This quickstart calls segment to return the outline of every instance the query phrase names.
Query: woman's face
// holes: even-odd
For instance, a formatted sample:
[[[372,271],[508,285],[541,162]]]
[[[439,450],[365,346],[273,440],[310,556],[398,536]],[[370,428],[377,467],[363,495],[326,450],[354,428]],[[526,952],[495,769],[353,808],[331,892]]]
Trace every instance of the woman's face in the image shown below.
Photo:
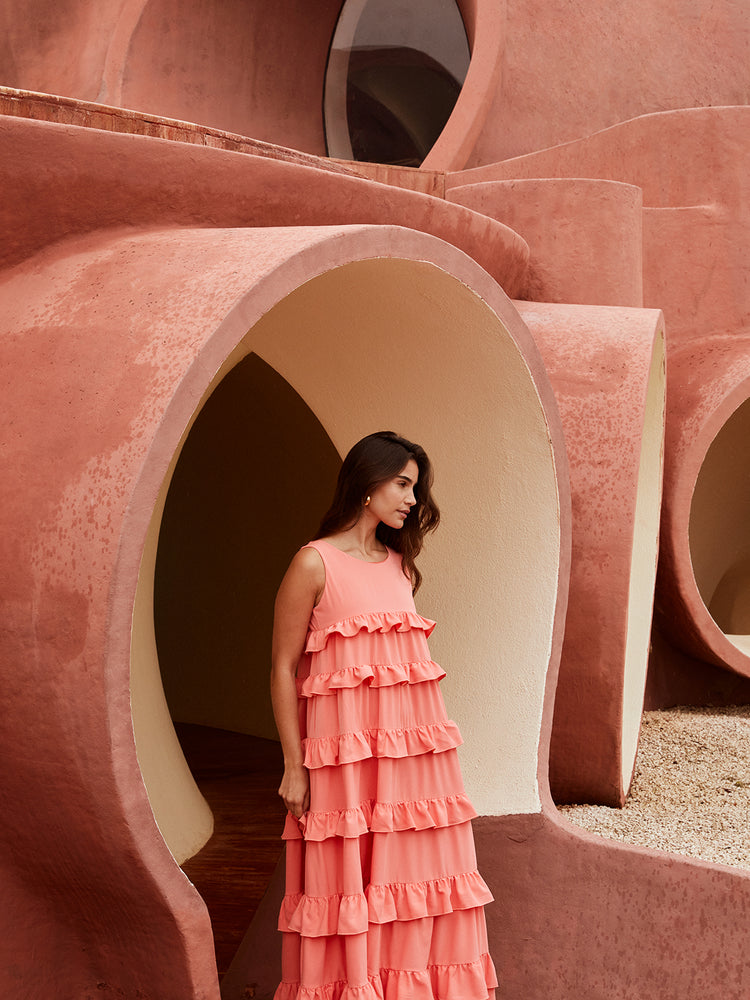
[[[415,460],[409,459],[399,474],[392,479],[381,484],[372,491],[367,512],[390,527],[401,529],[411,509],[416,502],[414,492],[418,478],[418,467]]]

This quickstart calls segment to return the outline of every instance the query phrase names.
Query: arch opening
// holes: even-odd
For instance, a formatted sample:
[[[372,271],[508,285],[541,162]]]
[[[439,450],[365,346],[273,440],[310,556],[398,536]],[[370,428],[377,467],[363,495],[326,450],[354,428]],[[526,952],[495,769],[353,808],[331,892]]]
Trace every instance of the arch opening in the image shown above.
[[[417,605],[441,623],[431,642],[434,656],[450,670],[443,687],[449,710],[465,734],[462,758],[466,788],[480,814],[490,815],[540,811],[539,756],[547,752],[541,736],[546,679],[556,618],[561,552],[561,515],[555,453],[547,416],[519,336],[536,365],[532,342],[508,300],[496,293],[500,314],[465,283],[427,260],[376,257],[338,265],[288,292],[247,330],[247,306],[243,300],[221,324],[221,331],[236,343],[197,403],[166,475],[141,564],[131,649],[131,700],[138,758],[151,805],[164,839],[177,860],[192,856],[211,836],[210,822],[175,737],[156,655],[152,592],[166,493],[192,432],[226,377],[241,379],[244,362],[285,381],[332,445],[335,462],[359,437],[380,426],[401,430],[425,445],[437,468],[443,525],[420,560],[426,578]],[[333,475],[324,475],[325,500],[314,512],[314,524],[288,544],[280,565],[311,534],[326,503]],[[188,547],[176,545],[175,576],[190,554]],[[266,580],[269,603],[278,580]],[[210,438],[201,448],[211,461]],[[206,476],[194,467],[192,478]],[[227,460],[238,462],[236,449]]]
[[[462,16],[455,0],[433,0],[429,5],[415,5],[405,0],[347,0],[341,11],[330,49],[324,89],[324,119],[328,154],[337,158],[417,167],[425,159],[444,128],[457,101],[469,67],[470,49]]]
[[[178,453],[159,518],[153,594],[155,648],[169,719],[161,718],[161,745],[183,754],[192,779],[180,768],[183,800],[194,803],[168,815],[163,807],[157,819],[172,836],[172,852],[201,893],[211,913],[219,975],[225,974],[280,858],[283,808],[275,793],[283,770],[267,684],[274,592],[293,552],[313,534],[341,460],[314,414],[285,380],[256,354],[250,353],[227,372],[203,403]],[[152,774],[150,794],[153,803],[166,793],[153,782],[171,782],[174,774]],[[139,761],[148,768],[156,747],[144,755],[145,737],[139,740]],[[215,822],[207,826],[207,811],[212,811]],[[227,881],[225,871],[233,870],[237,877]],[[196,825],[190,833],[189,811]]]
[[[691,503],[689,526],[689,544],[694,576],[700,596],[716,624],[730,642],[746,655],[750,655],[750,517],[750,477],[747,465],[747,443],[750,432],[750,400],[745,400],[729,417],[711,442],[698,475]]]

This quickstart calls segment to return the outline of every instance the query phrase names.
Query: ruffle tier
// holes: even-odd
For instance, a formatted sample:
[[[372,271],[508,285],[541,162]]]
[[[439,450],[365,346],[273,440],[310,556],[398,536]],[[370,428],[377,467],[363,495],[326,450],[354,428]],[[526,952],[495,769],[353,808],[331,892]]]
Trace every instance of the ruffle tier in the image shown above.
[[[494,966],[488,953],[484,953],[475,962],[445,965],[432,965],[423,970],[382,969],[379,973],[368,976],[368,983],[358,986],[350,986],[344,980],[319,986],[305,986],[298,983],[282,982],[276,990],[273,1000],[455,1000],[459,998],[489,996],[498,985]]]
[[[430,656],[427,639],[436,624],[413,610],[379,611],[332,619],[358,609],[348,591],[339,608],[332,599],[316,613],[297,672],[304,764],[310,771],[311,809],[299,821],[288,815],[283,836],[287,843],[287,890],[279,915],[278,929],[286,934],[288,974],[276,992],[275,1000],[488,1000],[497,983],[489,955],[482,909],[493,897],[477,870],[470,821],[477,815],[463,789],[455,750],[462,742],[457,725],[447,718],[438,683],[446,673]],[[401,575],[387,602],[411,599],[401,594]],[[360,565],[339,560],[345,572],[360,573]]]
[[[475,818],[477,814],[466,794],[462,792],[442,797],[393,803],[374,801],[367,801],[349,808],[324,812],[307,812],[298,821],[288,813],[282,836],[283,840],[302,839],[309,841],[320,841],[334,837],[356,838],[369,832],[384,833],[430,829],[452,826]]]
[[[331,635],[335,634],[345,637],[351,637],[363,630],[372,633],[376,632],[387,633],[393,630],[401,632],[417,629],[429,636],[435,626],[435,622],[411,611],[380,611],[357,615],[334,622],[326,626],[308,631],[305,653],[319,652],[324,649]]]
[[[312,769],[354,762],[371,757],[383,757],[398,758],[431,753],[438,753],[461,746],[462,740],[457,724],[451,720],[447,720],[403,729],[370,729],[323,737],[306,738],[302,740],[305,766]]]
[[[416,684],[431,680],[441,680],[445,675],[445,671],[431,659],[410,662],[379,664],[364,664],[331,671],[311,674],[298,683],[298,694],[305,698],[328,695],[338,690],[353,688],[367,682],[374,688],[388,687],[400,684]]]
[[[423,881],[384,884],[370,883],[363,893],[336,893],[329,896],[310,896],[299,893],[284,896],[279,916],[278,929],[283,932],[295,932],[307,937],[360,934],[367,932],[369,924],[379,924],[438,916],[460,910],[483,906],[492,901],[493,896],[477,870]]]

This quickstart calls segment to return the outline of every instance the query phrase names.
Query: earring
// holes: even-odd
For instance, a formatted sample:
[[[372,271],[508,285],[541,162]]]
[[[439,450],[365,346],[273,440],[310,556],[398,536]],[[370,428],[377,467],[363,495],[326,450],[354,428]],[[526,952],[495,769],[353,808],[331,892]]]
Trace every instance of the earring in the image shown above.
[[[371,499],[372,498],[368,495],[365,500],[364,503],[364,507],[369,506]]]

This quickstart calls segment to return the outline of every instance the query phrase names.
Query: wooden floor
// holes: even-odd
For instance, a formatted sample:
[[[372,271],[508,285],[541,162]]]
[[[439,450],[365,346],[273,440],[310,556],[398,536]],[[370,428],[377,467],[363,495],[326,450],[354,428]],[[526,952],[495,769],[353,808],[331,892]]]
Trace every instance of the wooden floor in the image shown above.
[[[187,761],[198,785],[213,811],[215,822],[215,834],[198,854],[183,864],[182,868],[206,902],[213,926],[219,977],[224,975],[247,929],[281,855],[282,843],[280,839],[285,811],[277,792],[282,772],[281,749],[277,742],[212,728],[177,723],[175,727]]]

